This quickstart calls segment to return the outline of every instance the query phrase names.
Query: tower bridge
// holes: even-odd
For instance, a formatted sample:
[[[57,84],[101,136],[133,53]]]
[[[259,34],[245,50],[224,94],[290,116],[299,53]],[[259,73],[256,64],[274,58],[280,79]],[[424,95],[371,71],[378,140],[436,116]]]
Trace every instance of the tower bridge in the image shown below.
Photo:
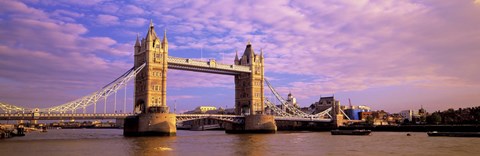
[[[0,120],[24,118],[31,117],[35,119],[59,119],[63,118],[82,119],[120,119],[125,118],[124,135],[130,136],[145,135],[176,135],[176,122],[181,121],[208,118],[229,121],[226,127],[227,132],[273,132],[277,130],[276,121],[304,121],[331,122],[337,115],[336,109],[328,109],[317,114],[307,114],[290,105],[277,93],[273,87],[264,77],[264,58],[262,49],[258,55],[253,50],[252,44],[248,42],[243,54],[239,56],[237,51],[233,64],[224,64],[211,60],[205,61],[168,56],[168,39],[165,31],[161,40],[157,35],[151,22],[146,37],[141,39],[137,36],[134,48],[134,67],[98,91],[70,102],[57,106],[33,110],[3,103],[0,103],[0,108],[7,113],[0,114]],[[170,113],[166,101],[167,95],[166,86],[168,69],[181,70],[233,76],[235,83],[235,115],[193,114],[176,114]],[[110,114],[106,113],[106,98],[112,95],[116,95],[119,88],[125,88],[130,79],[134,79],[134,110],[132,114]],[[265,98],[264,89],[265,83],[287,111],[280,109],[274,104]],[[104,98],[104,112],[100,114],[96,111],[97,103]],[[93,105],[94,113],[86,113],[86,108]],[[267,107],[273,114],[266,113]],[[76,113],[77,110],[83,110],[83,113]]]
[[[107,114],[99,113],[70,113],[60,114],[54,113],[50,114],[42,113],[0,113],[0,120],[91,120],[124,119],[130,116],[138,115],[133,113],[105,113]],[[213,119],[226,121],[230,121],[234,123],[242,123],[244,119],[244,115],[236,115],[214,114],[176,114],[176,121],[179,122],[209,118],[209,119]],[[331,122],[331,119],[327,118],[317,118],[293,117],[289,117],[275,116],[275,121],[302,121],[325,122]]]

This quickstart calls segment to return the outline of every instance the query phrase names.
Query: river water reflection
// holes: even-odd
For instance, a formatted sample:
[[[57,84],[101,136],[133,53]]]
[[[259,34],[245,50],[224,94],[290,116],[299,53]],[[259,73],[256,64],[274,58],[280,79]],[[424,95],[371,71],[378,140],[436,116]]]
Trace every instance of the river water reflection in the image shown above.
[[[122,137],[122,129],[63,129],[61,130],[50,130],[46,133],[35,132],[29,133],[24,137],[17,137],[0,141],[0,155],[4,156],[11,155],[134,155],[255,155],[372,155],[477,155],[480,151],[480,138],[429,137],[424,133],[411,133],[413,136],[406,136],[407,132],[372,132],[372,136],[333,136],[326,132],[279,132],[275,134],[226,134],[222,131],[178,131],[176,137]]]

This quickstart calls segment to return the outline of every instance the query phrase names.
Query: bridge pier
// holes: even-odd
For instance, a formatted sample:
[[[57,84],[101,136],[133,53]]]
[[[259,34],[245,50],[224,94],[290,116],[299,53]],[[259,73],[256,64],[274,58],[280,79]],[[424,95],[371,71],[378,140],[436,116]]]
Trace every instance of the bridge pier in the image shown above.
[[[130,116],[125,119],[124,128],[124,136],[176,136],[176,115],[169,113],[143,113],[136,116]]]
[[[257,115],[249,115],[245,116],[245,119],[243,124],[229,124],[225,126],[225,129],[226,133],[233,133],[231,134],[238,133],[276,133],[277,129],[276,123],[274,117],[275,116],[269,115],[255,114]]]

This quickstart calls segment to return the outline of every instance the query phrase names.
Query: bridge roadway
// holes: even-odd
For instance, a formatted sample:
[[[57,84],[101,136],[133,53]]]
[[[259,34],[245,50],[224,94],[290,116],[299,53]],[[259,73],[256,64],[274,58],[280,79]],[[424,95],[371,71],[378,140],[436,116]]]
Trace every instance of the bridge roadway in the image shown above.
[[[237,75],[241,73],[251,73],[252,70],[251,70],[249,66],[240,65],[222,64],[217,62],[213,59],[206,61],[195,60],[193,59],[181,58],[169,56],[168,59],[168,68],[172,69],[183,70],[192,71],[203,72],[219,74],[230,75]]]
[[[79,120],[84,120],[107,119],[123,119],[129,116],[136,115],[129,113],[118,113],[116,114],[112,113],[102,114],[96,113],[98,114],[88,113],[72,113],[58,114],[54,113],[50,114],[44,113],[0,113],[0,120],[72,120],[70,119]],[[229,122],[240,123],[244,121],[244,116],[240,115],[234,115],[212,114],[176,114],[177,122],[207,118],[221,120]],[[331,119],[308,118],[290,117],[283,117],[275,116],[275,121],[301,121],[324,122],[331,122]]]

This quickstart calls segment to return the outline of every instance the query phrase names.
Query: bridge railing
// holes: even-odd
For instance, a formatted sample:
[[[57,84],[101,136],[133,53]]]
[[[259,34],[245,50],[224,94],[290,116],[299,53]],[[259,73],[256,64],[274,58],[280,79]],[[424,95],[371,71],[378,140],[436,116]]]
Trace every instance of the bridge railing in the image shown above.
[[[40,114],[37,116],[42,117],[121,117],[135,115],[133,114],[116,114],[112,113],[104,114],[93,114],[87,113],[89,114]]]
[[[312,121],[325,122],[329,122],[332,120],[330,119],[320,118],[316,118],[310,117],[312,118],[296,117],[286,117],[274,116],[275,120],[292,121]]]
[[[232,115],[216,114],[176,114],[177,117],[244,117],[240,115]]]
[[[0,117],[30,117],[33,115],[31,114],[16,113],[12,114],[14,113],[2,113],[1,115],[0,113]]]
[[[234,71],[247,72],[251,72],[251,70],[249,66],[238,65],[224,64],[219,63],[214,60],[207,61],[203,61],[185,58],[172,57],[170,56],[169,55],[168,62],[171,63],[183,65],[187,65],[199,67],[212,68],[220,69],[225,70]]]
[[[36,117],[123,117],[135,115],[136,114],[116,114],[112,113],[102,114],[95,114],[91,113],[81,114],[74,114],[66,113],[64,114],[52,113],[51,114],[45,113],[6,113],[0,113],[0,117],[32,117],[33,115]]]

